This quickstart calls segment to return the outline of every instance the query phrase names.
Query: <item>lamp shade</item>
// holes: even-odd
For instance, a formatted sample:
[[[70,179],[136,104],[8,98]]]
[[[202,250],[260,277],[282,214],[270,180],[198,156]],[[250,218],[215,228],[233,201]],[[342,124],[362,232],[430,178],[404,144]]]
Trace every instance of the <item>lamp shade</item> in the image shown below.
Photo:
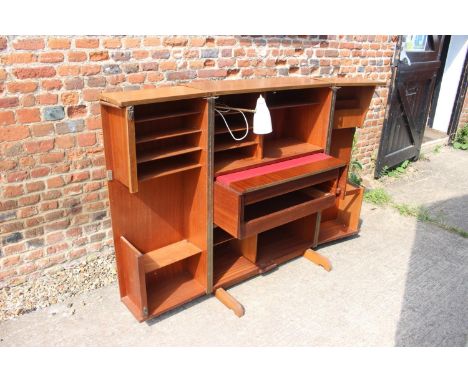
[[[257,100],[256,106],[253,123],[253,132],[256,134],[267,134],[272,132],[272,125],[270,113],[267,106],[264,98],[260,94],[260,96]]]

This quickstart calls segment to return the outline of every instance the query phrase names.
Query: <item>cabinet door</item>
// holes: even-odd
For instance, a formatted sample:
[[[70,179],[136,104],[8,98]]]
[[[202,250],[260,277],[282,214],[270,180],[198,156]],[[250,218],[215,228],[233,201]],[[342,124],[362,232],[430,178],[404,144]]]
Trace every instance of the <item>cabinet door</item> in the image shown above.
[[[138,192],[138,185],[136,165],[135,134],[135,129],[132,106],[125,108],[118,108],[105,105],[101,105],[101,111],[104,139],[106,162],[106,169],[112,171],[112,177],[128,187],[129,191],[132,193]]]

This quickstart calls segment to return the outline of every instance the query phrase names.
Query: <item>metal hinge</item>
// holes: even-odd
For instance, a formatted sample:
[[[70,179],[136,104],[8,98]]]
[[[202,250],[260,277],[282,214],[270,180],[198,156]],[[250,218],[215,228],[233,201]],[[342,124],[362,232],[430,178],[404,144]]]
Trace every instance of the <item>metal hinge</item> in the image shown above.
[[[134,106],[128,106],[127,109],[127,116],[128,120],[134,121],[135,117],[134,115],[135,109],[134,111]]]
[[[148,308],[147,307],[143,307],[142,312],[143,312],[143,316],[148,316]]]
[[[112,170],[107,170],[106,172],[106,176],[108,181],[112,181],[113,179],[113,174]]]

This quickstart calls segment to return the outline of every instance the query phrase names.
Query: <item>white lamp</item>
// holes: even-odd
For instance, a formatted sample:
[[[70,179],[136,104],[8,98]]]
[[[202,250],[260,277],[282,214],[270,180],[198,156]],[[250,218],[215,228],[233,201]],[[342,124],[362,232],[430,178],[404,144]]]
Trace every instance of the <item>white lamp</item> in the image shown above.
[[[253,123],[253,132],[256,134],[267,134],[272,132],[272,125],[270,113],[264,98],[260,95],[257,101],[256,106]]]

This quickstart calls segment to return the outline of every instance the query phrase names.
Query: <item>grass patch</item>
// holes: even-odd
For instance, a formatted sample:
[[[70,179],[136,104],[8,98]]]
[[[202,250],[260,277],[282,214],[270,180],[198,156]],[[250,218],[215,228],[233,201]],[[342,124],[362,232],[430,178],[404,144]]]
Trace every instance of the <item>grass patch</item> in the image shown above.
[[[443,146],[439,144],[440,145],[437,145],[434,147],[433,152],[434,154],[438,154],[440,153]]]
[[[441,217],[435,217],[431,215],[429,210],[422,206],[412,206],[405,204],[392,203],[391,206],[400,213],[401,216],[415,217],[418,221],[427,223],[432,224],[440,228],[445,230],[456,234],[464,238],[468,238],[468,232],[464,230],[454,226],[452,226],[444,222]]]
[[[365,192],[364,197],[365,201],[373,204],[382,206],[387,204],[391,202],[391,197],[385,189],[381,188],[377,188],[375,189],[369,190]]]
[[[457,132],[453,141],[453,147],[457,149],[466,150],[468,150],[468,124],[465,124],[465,126],[457,131]]]

